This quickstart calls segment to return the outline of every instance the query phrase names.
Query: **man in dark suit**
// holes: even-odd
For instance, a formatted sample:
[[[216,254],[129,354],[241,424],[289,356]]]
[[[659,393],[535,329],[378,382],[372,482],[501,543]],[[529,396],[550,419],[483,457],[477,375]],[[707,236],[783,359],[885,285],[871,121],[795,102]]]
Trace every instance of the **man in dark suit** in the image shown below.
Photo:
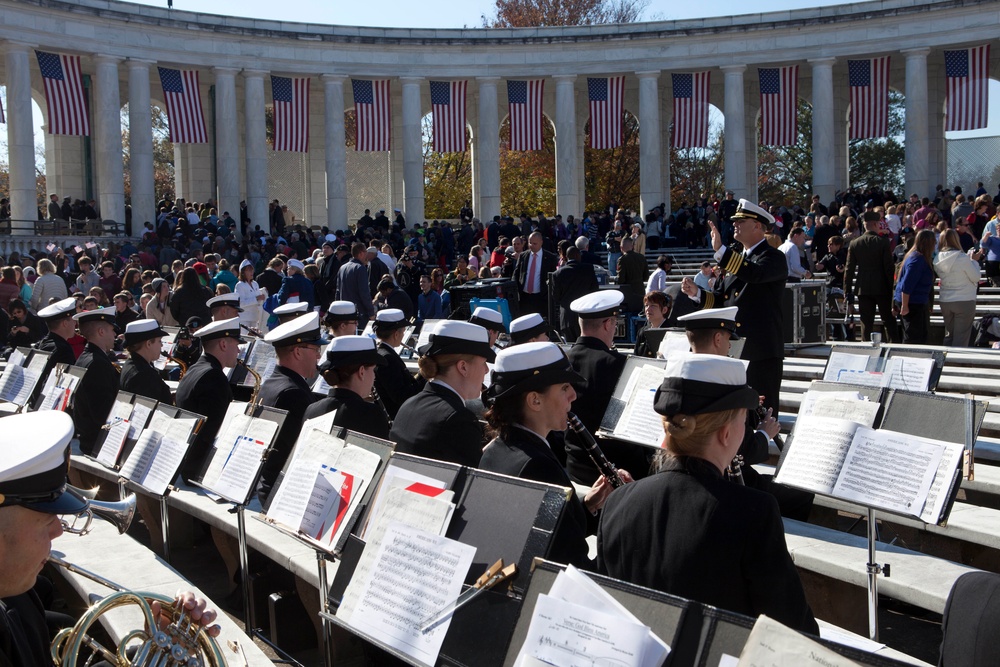
[[[73,417],[79,439],[81,452],[88,455],[96,454],[97,439],[110,412],[119,389],[119,372],[113,363],[111,354],[115,341],[115,308],[102,308],[95,310],[82,312],[74,316],[79,325],[81,334],[88,342],[75,365],[86,369],[75,394]]]
[[[300,432],[306,410],[310,404],[322,397],[311,392],[310,381],[315,377],[323,346],[328,342],[322,336],[318,313],[311,312],[279,326],[269,332],[264,340],[275,347],[277,363],[271,376],[263,381],[258,398],[261,405],[282,409],[288,412],[275,440],[273,448],[264,464],[258,489],[258,498],[265,504],[279,474],[284,466]]]
[[[556,270],[558,258],[554,253],[543,250],[543,238],[540,232],[532,232],[528,238],[528,252],[522,252],[515,266],[514,275],[519,287],[519,303],[521,314],[534,312],[546,317],[548,313],[547,305],[548,301],[548,275]]]
[[[643,298],[645,294],[645,285],[649,272],[645,257],[634,251],[633,240],[629,237],[624,237],[621,242],[622,255],[618,258],[617,269],[617,284],[625,296],[624,310],[631,313],[640,313],[643,309]]]
[[[625,367],[626,357],[611,348],[623,295],[618,290],[602,290],[579,298],[572,303],[571,308],[579,316],[581,335],[567,354],[575,371],[587,381],[587,386],[579,390],[571,408],[592,435],[596,433],[606,411],[615,387]],[[653,450],[644,446],[598,438],[601,447],[608,459],[618,467],[629,471],[635,479],[643,478],[649,473],[649,455]],[[567,471],[574,482],[591,486],[600,474],[577,435],[569,430],[565,437]]]
[[[197,330],[193,335],[200,341],[203,351],[198,361],[189,367],[177,387],[176,404],[179,408],[203,415],[206,419],[184,459],[180,471],[183,480],[189,481],[198,474],[222,424],[229,406],[233,399],[232,389],[224,369],[234,367],[239,355],[239,345],[245,342],[240,335],[241,329],[238,317],[228,320],[213,322]]]
[[[868,340],[874,328],[875,309],[878,309],[886,336],[885,342],[897,342],[901,340],[895,318],[892,313],[892,302],[894,286],[893,277],[894,268],[888,240],[877,234],[879,220],[878,213],[873,211],[864,213],[865,233],[851,242],[848,247],[844,281],[845,292],[849,298],[853,291],[858,300],[862,340]]]
[[[500,224],[501,217],[499,215],[495,215],[492,221],[486,228],[485,232],[488,248],[491,250],[495,249],[498,245],[501,225]]]
[[[765,397],[763,405],[777,415],[784,354],[782,297],[788,272],[785,254],[766,243],[765,234],[774,224],[774,217],[762,208],[742,198],[737,211],[732,217],[735,239],[740,245],[724,247],[719,227],[710,222],[712,241],[716,260],[725,273],[715,284],[712,292],[703,291],[688,277],[682,281],[682,291],[705,308],[739,306],[737,320],[741,337],[746,339],[741,359],[748,360],[747,383]]]
[[[571,246],[566,251],[567,263],[558,269],[553,276],[551,299],[559,307],[559,320],[558,324],[560,332],[567,341],[575,341],[580,335],[580,329],[577,315],[571,311],[570,305],[576,298],[595,292],[599,289],[593,265],[581,263],[580,252],[576,246]]]

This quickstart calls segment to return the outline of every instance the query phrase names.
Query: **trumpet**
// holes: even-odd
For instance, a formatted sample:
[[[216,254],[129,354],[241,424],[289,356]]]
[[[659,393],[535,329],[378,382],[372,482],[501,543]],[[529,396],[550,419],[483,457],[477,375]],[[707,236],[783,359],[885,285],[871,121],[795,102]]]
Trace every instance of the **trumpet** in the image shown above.
[[[120,534],[125,534],[135,515],[137,502],[136,494],[131,494],[118,502],[110,502],[93,500],[91,494],[96,495],[96,490],[83,490],[67,485],[67,492],[73,493],[89,500],[88,507],[71,522],[62,519],[63,532],[71,534],[84,535],[90,532],[94,515],[104,519],[115,525]],[[82,526],[77,525],[80,521],[84,522]]]
[[[567,422],[569,426],[579,437],[591,460],[613,488],[618,488],[624,485],[624,481],[619,474],[615,465],[609,461],[590,432],[586,428],[578,417],[570,411],[567,415]]]
[[[50,646],[51,658],[56,667],[75,667],[89,664],[98,656],[114,667],[128,667],[144,665],[157,665],[163,667],[225,667],[226,662],[215,639],[208,635],[205,628],[193,622],[183,607],[176,607],[173,599],[156,593],[134,593],[97,574],[74,565],[51,554],[47,560],[52,564],[102,584],[116,592],[93,604],[72,628],[65,628],[56,635]],[[107,612],[133,605],[137,606],[144,620],[144,628],[129,632],[114,651],[104,647],[88,635],[88,630]],[[159,602],[161,606],[161,618],[165,616],[172,620],[163,628],[152,612],[151,602]],[[127,655],[129,643],[137,640],[142,641],[131,660]],[[85,659],[82,654],[88,650],[93,654]]]

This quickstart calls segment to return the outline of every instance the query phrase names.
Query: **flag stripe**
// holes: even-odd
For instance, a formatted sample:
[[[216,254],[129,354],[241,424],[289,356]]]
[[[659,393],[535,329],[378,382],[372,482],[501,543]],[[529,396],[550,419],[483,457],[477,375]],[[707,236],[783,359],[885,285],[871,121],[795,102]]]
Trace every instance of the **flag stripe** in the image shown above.
[[[90,135],[89,118],[82,78],[81,60],[79,56],[62,55],[36,51],[36,55],[43,80],[48,108],[48,130],[50,134],[85,136]]]
[[[850,139],[862,139],[884,137],[888,136],[888,104],[890,56],[866,60],[848,60],[851,107]]]
[[[197,70],[181,70],[159,67],[158,69],[167,109],[169,134],[170,141],[174,143],[207,143],[207,132],[201,103],[199,74]]]
[[[274,105],[274,151],[308,152],[309,126],[309,106],[310,78],[292,78],[272,76],[272,98]]]
[[[597,149],[612,149],[622,145],[623,100],[624,76],[605,78],[588,78],[588,93],[590,116],[590,147]]]
[[[946,131],[971,130],[985,128],[988,122],[989,44],[977,47],[955,51],[945,51],[945,63],[947,86]]]
[[[431,81],[432,114],[433,128],[433,148],[435,152],[464,152],[466,148],[466,102],[467,80],[445,82]]]
[[[544,87],[544,80],[540,79],[533,80],[508,81],[508,94],[510,125],[510,150],[515,151],[542,150],[542,99]]]
[[[776,68],[758,68],[759,75],[761,104],[761,145],[779,146],[797,144],[798,65]]]
[[[356,151],[391,151],[391,104],[389,80],[362,80],[352,79],[356,118]]]
[[[672,74],[673,112],[673,147],[678,148],[708,147],[710,71],[704,72]]]

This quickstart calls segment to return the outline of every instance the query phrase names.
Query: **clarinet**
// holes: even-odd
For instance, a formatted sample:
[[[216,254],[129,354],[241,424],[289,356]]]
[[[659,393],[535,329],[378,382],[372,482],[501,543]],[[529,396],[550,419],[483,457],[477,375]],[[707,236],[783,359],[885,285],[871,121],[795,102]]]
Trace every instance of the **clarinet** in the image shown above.
[[[375,404],[379,407],[387,422],[390,429],[393,425],[393,421],[389,414],[376,389],[373,384],[370,394],[370,396]]]
[[[727,478],[738,485],[745,486],[745,481],[743,476],[742,469],[744,463],[742,455],[736,455],[730,463],[725,472]]]
[[[762,423],[766,419],[767,415],[766,409],[763,406],[759,405],[755,410],[758,425]],[[778,433],[772,439],[780,451],[783,450],[783,440]]]
[[[586,428],[574,413],[570,412],[567,415],[567,422],[569,426],[580,438],[584,447],[594,464],[612,487],[617,488],[623,486],[624,482],[620,476],[615,465],[609,461],[590,432]]]

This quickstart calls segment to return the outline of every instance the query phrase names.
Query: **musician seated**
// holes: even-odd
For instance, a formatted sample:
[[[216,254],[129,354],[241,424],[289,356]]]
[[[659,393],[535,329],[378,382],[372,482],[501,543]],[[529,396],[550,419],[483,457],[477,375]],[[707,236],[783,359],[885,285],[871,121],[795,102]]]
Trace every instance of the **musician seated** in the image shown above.
[[[547,334],[547,326],[541,315],[535,313],[531,313],[514,319],[511,323],[510,328],[510,337],[513,345],[518,345],[531,342],[549,342],[549,338]]]
[[[47,561],[53,540],[64,532],[60,515],[80,515],[87,511],[89,502],[68,486],[66,474],[70,440],[73,435],[73,421],[65,412],[49,411],[8,416],[4,419],[5,435],[19,445],[8,449],[0,460],[0,570],[3,574],[0,578],[0,664],[21,667],[53,664],[50,649],[50,634],[41,600],[33,589],[37,578]],[[207,608],[205,600],[196,600],[193,593],[185,592],[177,596],[194,620],[202,625],[212,625],[217,615],[215,611]],[[219,626],[211,626],[207,633],[216,638],[220,631]]]
[[[125,346],[130,358],[123,364],[120,379],[121,390],[149,398],[169,405],[174,402],[169,388],[153,365],[161,356],[162,338],[167,334],[154,319],[140,319],[127,324],[124,337]]]
[[[436,324],[427,344],[420,347],[419,370],[428,381],[423,389],[402,405],[393,423],[389,439],[397,443],[396,452],[412,454],[477,468],[482,454],[483,432],[476,415],[466,406],[465,401],[480,397],[488,362],[494,362],[496,354],[490,346],[488,332],[482,326],[455,320],[442,320]]]
[[[278,318],[278,325],[284,324],[293,320],[309,311],[308,303],[304,301],[300,302],[286,303],[273,309],[272,314]]]
[[[403,403],[422,389],[423,381],[413,376],[395,350],[403,344],[406,333],[407,321],[403,312],[398,309],[386,309],[377,312],[373,325],[373,330],[378,340],[377,353],[385,360],[386,364],[375,368],[375,387],[383,404],[389,415],[390,419],[394,419]]]
[[[494,347],[499,335],[507,333],[507,328],[504,326],[502,314],[495,310],[480,306],[475,309],[468,321],[483,327],[488,330],[490,347]]]
[[[612,492],[605,505],[598,532],[598,567],[601,572],[626,581],[754,617],[763,613],[793,628],[815,634],[819,631],[786,545],[782,521],[775,499],[766,493],[725,480],[724,473],[743,442],[747,411],[757,408],[759,397],[746,383],[746,371],[741,361],[705,355],[684,354],[668,361],[663,382],[654,396],[654,410],[663,417],[665,435],[658,473]]]
[[[351,430],[384,439],[389,438],[389,427],[387,415],[379,405],[364,400],[372,393],[377,366],[385,366],[387,362],[378,352],[375,341],[368,336],[349,335],[334,338],[326,349],[324,361],[319,365],[319,371],[330,387],[327,397],[313,403],[305,410],[304,421],[334,412],[333,425],[347,428]]]
[[[212,321],[221,321],[239,317],[243,310],[240,306],[240,298],[238,294],[232,292],[213,297],[206,302],[211,310],[211,317]]]
[[[644,312],[647,322],[637,333],[634,351],[635,356],[640,356],[650,358],[656,358],[658,350],[651,348],[647,342],[646,334],[647,330],[662,328],[670,313],[671,307],[671,298],[663,292],[656,291],[647,293],[644,297],[643,302]]]
[[[481,469],[555,485],[573,487],[568,474],[553,452],[548,434],[565,430],[570,407],[576,396],[575,386],[584,386],[587,382],[574,371],[564,352],[553,342],[534,342],[507,348],[498,354],[489,388],[482,394],[488,409],[485,416],[493,438],[483,451]],[[582,500],[574,493],[571,497],[547,558],[592,570],[585,539],[596,527],[595,515],[613,488],[602,474]],[[631,481],[627,471],[618,471],[624,480]]]
[[[331,303],[324,317],[323,323],[330,329],[330,333],[334,337],[357,334],[359,317],[357,306],[351,301],[338,300]]]

